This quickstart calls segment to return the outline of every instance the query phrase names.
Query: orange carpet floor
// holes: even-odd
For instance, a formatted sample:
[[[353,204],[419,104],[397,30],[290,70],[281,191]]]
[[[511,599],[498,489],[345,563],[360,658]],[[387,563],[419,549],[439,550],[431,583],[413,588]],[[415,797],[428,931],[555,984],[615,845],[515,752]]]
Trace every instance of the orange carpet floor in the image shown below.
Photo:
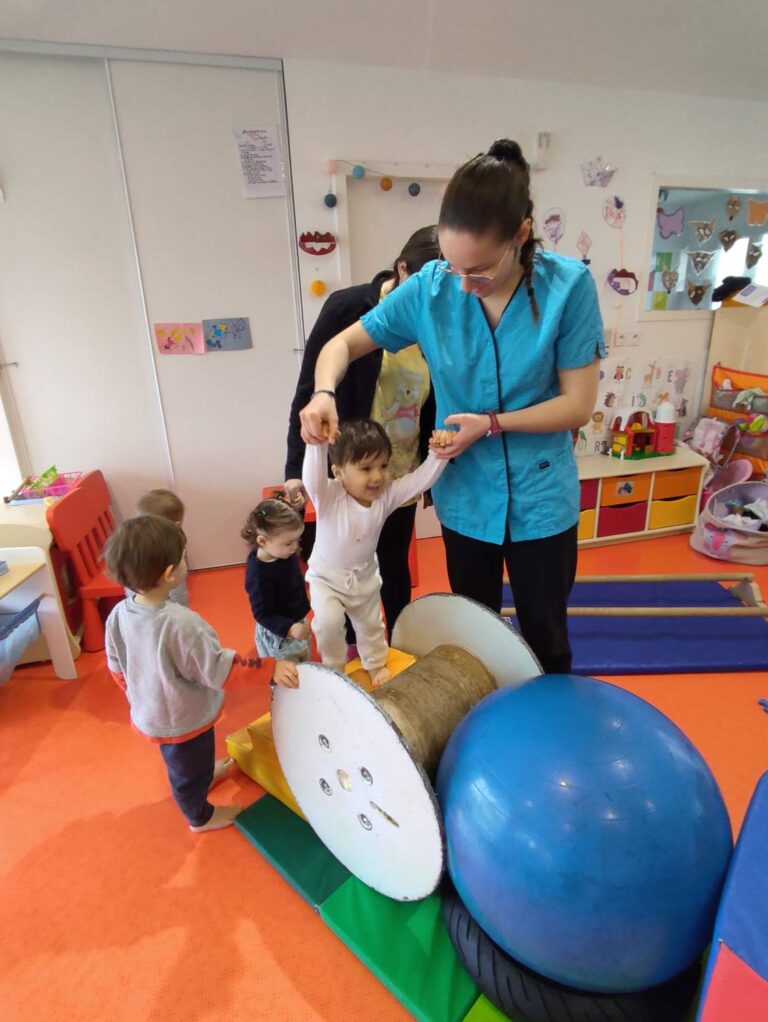
[[[83,654],[78,661],[78,681],[57,681],[49,665],[20,668],[0,693],[0,1017],[5,1022],[23,1022],[40,1016],[54,1022],[183,1022],[231,1020],[255,1022],[401,1022],[410,1017],[235,829],[194,837],[171,801],[159,752],[130,730],[124,697],[106,674],[103,655]],[[684,729],[709,762],[723,790],[736,830],[756,781],[768,765],[768,718],[757,702],[768,695],[768,673],[633,677],[615,681],[654,703]],[[691,551],[684,536],[582,551],[580,573],[713,571],[719,565]],[[216,626],[225,643],[246,652],[252,645],[252,624],[239,568],[197,573],[191,577],[192,605]],[[269,699],[264,689],[232,691],[218,733],[218,747],[224,752],[224,736],[262,714]],[[447,590],[440,540],[420,541],[420,593]],[[214,802],[250,804],[262,789],[239,774],[216,789]],[[768,568],[756,570],[764,594],[768,593]]]

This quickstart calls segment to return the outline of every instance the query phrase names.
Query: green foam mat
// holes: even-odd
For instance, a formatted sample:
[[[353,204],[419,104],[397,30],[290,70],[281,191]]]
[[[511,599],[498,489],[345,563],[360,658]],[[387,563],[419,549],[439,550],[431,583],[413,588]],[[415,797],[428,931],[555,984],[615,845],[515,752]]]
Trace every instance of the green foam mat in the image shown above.
[[[510,1022],[510,1017],[503,1013],[491,1002],[484,995],[480,995],[465,1017],[463,1022]]]
[[[327,849],[306,822],[272,796],[265,795],[238,816],[235,825],[256,847],[291,886],[311,905],[316,909],[350,878],[351,874]]]
[[[458,959],[443,921],[440,896],[436,893],[420,902],[397,902],[377,893],[355,878],[351,877],[320,906],[320,916],[334,932],[420,1022],[461,1022],[478,995],[477,989]]]

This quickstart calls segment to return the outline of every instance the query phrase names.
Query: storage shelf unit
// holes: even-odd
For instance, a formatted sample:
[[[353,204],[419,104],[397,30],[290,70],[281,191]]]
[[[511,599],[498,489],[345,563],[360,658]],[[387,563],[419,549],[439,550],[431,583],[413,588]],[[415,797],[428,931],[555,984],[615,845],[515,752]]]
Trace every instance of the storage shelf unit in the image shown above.
[[[697,516],[707,461],[686,447],[678,445],[672,455],[632,461],[597,455],[577,459],[581,496],[578,536],[581,545],[588,546],[649,538],[692,530]]]

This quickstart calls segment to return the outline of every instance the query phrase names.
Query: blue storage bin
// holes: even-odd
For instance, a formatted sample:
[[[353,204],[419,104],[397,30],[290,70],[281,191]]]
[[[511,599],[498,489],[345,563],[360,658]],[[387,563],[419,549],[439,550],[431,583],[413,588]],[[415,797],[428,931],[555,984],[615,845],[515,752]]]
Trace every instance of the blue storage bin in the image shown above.
[[[10,677],[18,661],[26,649],[40,635],[40,630],[37,615],[40,600],[38,598],[21,611],[11,614],[0,614],[0,684],[6,682]]]

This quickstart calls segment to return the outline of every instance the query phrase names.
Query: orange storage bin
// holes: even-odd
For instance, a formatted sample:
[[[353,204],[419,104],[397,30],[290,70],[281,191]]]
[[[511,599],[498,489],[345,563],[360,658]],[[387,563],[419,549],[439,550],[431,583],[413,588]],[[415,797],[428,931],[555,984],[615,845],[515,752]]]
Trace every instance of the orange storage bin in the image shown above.
[[[596,513],[595,509],[588,509],[581,511],[579,516],[577,537],[579,541],[594,538]]]
[[[702,469],[697,467],[684,469],[672,470],[657,473],[654,484],[653,495],[654,500],[694,495],[698,492]]]
[[[617,477],[605,477],[602,482],[600,502],[601,507],[609,507],[625,505],[647,500],[650,495],[651,473],[640,474]]]

